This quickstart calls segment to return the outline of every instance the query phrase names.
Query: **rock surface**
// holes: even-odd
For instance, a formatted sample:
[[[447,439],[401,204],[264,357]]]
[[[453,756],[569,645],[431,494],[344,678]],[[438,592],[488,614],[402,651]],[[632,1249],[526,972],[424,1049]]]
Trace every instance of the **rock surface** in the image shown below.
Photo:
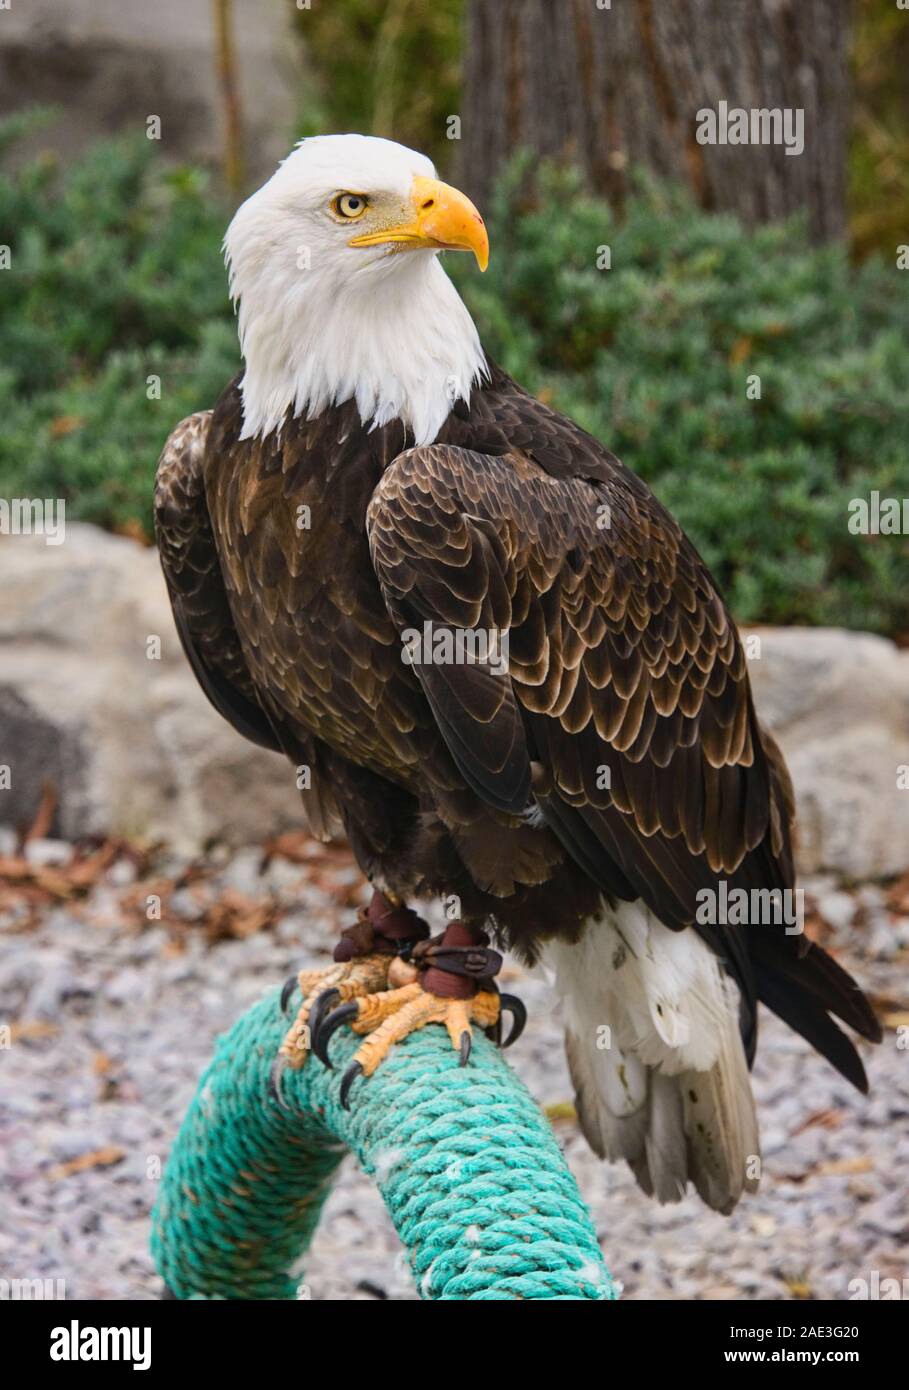
[[[799,866],[803,872],[831,871],[857,879],[897,874],[905,868],[909,854],[909,654],[879,636],[836,629],[758,629],[749,635],[760,638],[760,656],[748,662],[758,714],[778,738],[788,763],[797,797]]]
[[[66,839],[112,830],[125,835],[198,845],[214,837],[240,843],[297,823],[301,815],[291,767],[282,758],[259,749],[236,734],[208,704],[188,666],[177,637],[156,552],[88,525],[67,525],[64,545],[47,546],[40,537],[15,536],[0,541],[0,764],[10,768],[10,789],[0,791],[0,825],[28,824],[38,805],[43,783],[50,780],[59,794],[56,830]]]
[[[44,780],[53,780],[61,796],[57,830],[66,838],[104,830],[198,845],[216,837],[235,844],[260,838],[301,821],[292,771],[283,761],[248,744],[211,710],[189,670],[175,633],[156,554],[87,525],[70,524],[63,545],[49,546],[39,537],[9,537],[0,542],[0,762],[11,769],[11,788],[0,792],[0,824],[19,825],[34,815]],[[896,874],[905,869],[909,844],[909,791],[898,788],[898,768],[909,763],[909,653],[876,636],[837,630],[758,629],[748,635],[760,641],[749,664],[759,714],[781,741],[795,784],[799,810],[799,852],[802,871],[835,873],[859,879]],[[160,659],[149,659],[149,638],[160,637]]]
[[[153,5],[125,4],[120,0],[30,0],[26,3],[3,4],[3,46],[0,50],[0,113],[16,112],[37,102],[52,109],[51,125],[24,140],[16,156],[20,160],[51,148],[66,162],[99,140],[130,129],[145,132],[148,115],[161,120],[159,151],[167,161],[200,160],[220,166],[223,158],[223,100],[218,81],[213,8],[209,0],[156,0]],[[297,7],[282,0],[233,5],[234,43],[247,175],[251,188],[269,176],[290,147],[303,71],[302,54],[291,29]]]

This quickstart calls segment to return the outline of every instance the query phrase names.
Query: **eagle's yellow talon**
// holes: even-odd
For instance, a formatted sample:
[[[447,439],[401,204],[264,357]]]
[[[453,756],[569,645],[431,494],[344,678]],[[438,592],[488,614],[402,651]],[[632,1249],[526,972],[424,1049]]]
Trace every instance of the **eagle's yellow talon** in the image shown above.
[[[491,991],[482,992],[469,999],[453,999],[426,992],[418,982],[376,995],[357,999],[356,1017],[337,1009],[324,1023],[316,1040],[318,1052],[327,1060],[327,1043],[334,1032],[345,1023],[349,1023],[355,1033],[367,1035],[350,1062],[347,1071],[352,1079],[359,1075],[371,1076],[396,1043],[430,1023],[439,1023],[445,1026],[454,1049],[459,1052],[463,1065],[469,1059],[472,1037],[472,1023],[485,1029],[495,1024],[499,1016],[499,995]]]
[[[411,983],[399,988],[388,990],[381,994],[367,995],[358,1001],[359,1006],[357,1018],[351,1023],[352,1030],[359,1034],[370,1034],[387,1019],[395,1015],[404,1005],[422,994],[421,986],[417,983]]]
[[[386,989],[392,956],[377,954],[355,958],[349,962],[337,963],[324,970],[304,970],[299,973],[297,982],[303,997],[295,1019],[282,1042],[279,1054],[295,1070],[304,1065],[311,1049],[310,1020],[316,1001],[328,990],[334,991],[337,997],[336,1002],[347,1002],[361,996],[382,998],[381,992]]]

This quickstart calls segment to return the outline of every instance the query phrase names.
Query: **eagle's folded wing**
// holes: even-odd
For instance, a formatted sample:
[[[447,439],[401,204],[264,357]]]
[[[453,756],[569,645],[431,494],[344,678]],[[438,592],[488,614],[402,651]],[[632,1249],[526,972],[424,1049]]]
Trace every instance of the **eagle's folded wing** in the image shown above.
[[[186,418],[169,436],[158,463],[155,494],[155,525],[160,558],[181,643],[200,686],[219,713],[240,733],[262,747],[279,752],[283,750],[268,717],[258,702],[231,614],[205,499],[203,479],[203,464],[212,411],[203,411]]]
[[[400,631],[436,628],[507,635],[507,675],[490,665],[424,663],[415,667],[445,740],[466,781],[492,805],[517,814],[528,811],[532,789],[543,818],[578,864],[610,894],[644,901],[666,925],[678,929],[692,924],[734,972],[749,1014],[760,994],[846,1071],[830,1010],[868,1036],[878,1027],[851,980],[800,935],[787,935],[782,925],[748,931],[698,920],[699,891],[727,888],[787,889],[795,883],[790,838],[792,792],[779,751],[755,718],[742,643],[703,563],[672,518],[618,463],[594,477],[552,476],[521,451],[496,457],[440,443],[406,452],[387,470],[371,502],[367,519],[373,562],[390,612]],[[854,1053],[850,1075],[861,1085],[861,1064]],[[745,1020],[746,1043],[753,1046],[753,1027]]]

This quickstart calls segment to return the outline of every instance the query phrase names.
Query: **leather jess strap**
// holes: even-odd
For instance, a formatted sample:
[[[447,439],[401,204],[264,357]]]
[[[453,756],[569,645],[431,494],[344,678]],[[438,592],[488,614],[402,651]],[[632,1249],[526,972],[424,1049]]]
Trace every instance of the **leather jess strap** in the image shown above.
[[[492,979],[502,968],[503,958],[499,952],[489,947],[486,935],[458,921],[449,924],[440,936],[418,943],[413,949],[411,959],[416,968],[423,973],[422,984],[426,991],[448,998],[471,998],[484,983],[487,989],[493,988]]]
[[[415,911],[402,905],[395,906],[380,891],[375,890],[368,906],[360,910],[357,921],[350,927],[344,929],[333,953],[333,959],[341,964],[360,956],[375,954],[395,956],[408,954],[411,947],[429,936],[429,926]]]

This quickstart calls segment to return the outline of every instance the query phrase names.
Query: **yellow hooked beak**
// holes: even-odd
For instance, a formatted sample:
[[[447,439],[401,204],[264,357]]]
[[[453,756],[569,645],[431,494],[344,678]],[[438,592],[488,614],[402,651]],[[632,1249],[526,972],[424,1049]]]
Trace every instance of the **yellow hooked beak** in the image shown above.
[[[472,251],[481,271],[486,271],[489,257],[489,242],[483,219],[471,201],[458,190],[440,181],[415,175],[411,192],[413,217],[405,222],[352,238],[348,245],[362,247],[396,242],[407,248],[460,249]]]

